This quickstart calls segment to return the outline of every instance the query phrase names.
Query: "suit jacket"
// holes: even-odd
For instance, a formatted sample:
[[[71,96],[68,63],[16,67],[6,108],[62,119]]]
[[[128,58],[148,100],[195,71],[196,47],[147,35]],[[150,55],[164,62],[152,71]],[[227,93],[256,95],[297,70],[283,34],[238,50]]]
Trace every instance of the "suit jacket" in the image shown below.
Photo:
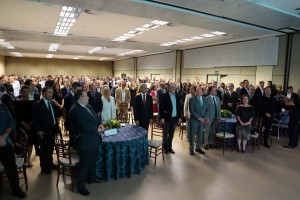
[[[255,90],[255,95],[259,97],[263,96],[264,95],[261,91],[261,88],[259,87],[258,86]]]
[[[153,103],[152,96],[151,96],[148,94],[146,94],[146,104],[144,105],[142,97],[142,95],[140,94],[134,98],[134,119],[137,121],[146,123],[150,122],[148,121],[153,118]]]
[[[159,102],[161,98],[161,97],[165,92],[166,94],[166,90],[158,89],[157,92],[157,104],[159,107]]]
[[[86,108],[76,102],[75,102],[71,108],[69,114],[69,118],[71,126],[73,131],[74,137],[74,148],[78,150],[79,151],[86,149],[94,149],[98,150],[99,145],[101,141],[101,137],[99,136],[98,129],[99,125],[102,123],[101,120],[96,114],[93,109],[90,105],[87,105]],[[87,108],[88,110],[85,109]]]
[[[240,92],[240,97],[246,94],[247,95],[248,95],[250,94],[246,91],[248,91],[245,87],[241,89]]]
[[[33,112],[32,121],[34,128],[35,131],[37,132],[42,131],[50,136],[50,137],[54,135],[52,134],[59,132],[58,123],[56,119],[57,113],[56,107],[51,100],[51,105],[54,112],[55,117],[55,125],[54,125],[52,113],[49,111],[47,106],[44,101],[44,99],[41,99],[33,104]]]
[[[190,109],[189,102],[192,97],[193,97],[192,94],[187,94],[189,95],[186,95],[184,103],[183,114],[186,119],[190,119],[190,112],[189,107]]]
[[[68,94],[70,90],[71,89],[66,88],[68,87],[65,87],[61,88],[61,90],[63,98],[65,98]]]
[[[163,119],[166,121],[164,122],[169,122],[172,116],[173,107],[172,104],[171,98],[169,93],[164,93],[161,97],[159,108],[159,119]],[[180,99],[181,99],[180,95],[176,94],[175,93],[176,103],[176,109],[177,111],[176,120],[178,120],[178,118],[181,118],[181,108]]]
[[[45,81],[45,86],[49,86],[49,87],[53,88],[54,82],[54,80],[49,80]]]
[[[208,112],[209,120],[212,121],[212,119],[215,119],[215,109],[214,103],[211,95],[207,96],[206,98],[208,106]],[[221,118],[221,111],[220,100],[218,96],[214,96],[215,98],[217,110],[217,116],[216,116],[217,118]]]
[[[238,95],[238,99],[239,98],[241,97],[241,93],[240,93],[242,88],[238,87],[237,89],[236,87],[236,91]]]
[[[224,95],[224,97],[222,107],[224,109],[226,109],[232,112],[233,113],[235,113],[239,99],[238,94],[237,92],[232,91],[231,97],[229,93],[230,92],[226,92]],[[229,108],[228,103],[232,103],[233,104],[231,108],[230,106]]]
[[[94,96],[93,98],[91,92],[88,92],[87,94],[89,97],[89,105],[91,105],[94,110],[98,115],[99,111],[101,114],[103,107],[103,103],[101,98],[101,94],[97,92],[96,91]]]
[[[64,98],[64,107],[66,111],[67,115],[68,114],[71,108],[75,101],[73,96],[71,92],[67,93],[69,94]]]
[[[189,101],[189,110],[191,115],[190,116],[190,121],[191,129],[192,131],[196,131],[196,125],[202,123],[198,120],[201,118],[209,119],[209,113],[207,100],[206,98],[202,96],[202,105],[201,107],[200,102],[197,96],[193,96],[195,97],[191,97]]]
[[[291,95],[291,99],[295,99],[293,100],[298,99],[298,95],[297,94],[293,92]],[[287,92],[286,93],[285,91],[284,96],[287,96]]]
[[[117,88],[115,92],[116,107],[119,111],[120,105],[122,102],[122,88]],[[127,104],[129,104],[131,99],[131,97],[130,92],[128,88],[125,88],[125,100]]]

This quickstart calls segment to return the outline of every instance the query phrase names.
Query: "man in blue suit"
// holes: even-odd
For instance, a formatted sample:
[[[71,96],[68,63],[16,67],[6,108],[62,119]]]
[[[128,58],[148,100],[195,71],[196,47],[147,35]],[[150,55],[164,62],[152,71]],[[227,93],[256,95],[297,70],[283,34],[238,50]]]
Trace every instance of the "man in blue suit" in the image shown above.
[[[201,148],[202,143],[203,139],[203,133],[205,126],[206,123],[209,123],[208,114],[208,110],[206,98],[202,97],[203,91],[203,90],[199,85],[196,90],[196,95],[192,97],[189,101],[190,119],[190,127],[189,142],[189,146],[190,150],[189,151],[190,155],[194,155],[194,140],[196,135],[197,141],[196,149],[195,151],[201,154],[205,154],[205,153]]]
[[[101,141],[98,131],[103,132],[104,128],[99,117],[88,103],[89,99],[86,91],[78,90],[74,97],[75,102],[70,110],[69,115],[70,124],[74,134],[74,147],[78,152],[79,156],[79,160],[77,180],[77,188],[79,193],[85,196],[89,195],[89,191],[85,188],[85,182],[92,183],[98,183],[101,181],[96,178],[96,163],[98,156],[98,152]]]
[[[208,150],[210,144],[210,147],[213,147],[214,143],[214,140],[215,128],[219,121],[221,117],[221,111],[220,100],[218,96],[216,96],[216,87],[212,86],[210,87],[209,88],[209,93],[210,95],[206,97],[208,110],[208,115],[209,123],[206,124],[204,137],[204,141],[205,149]]]

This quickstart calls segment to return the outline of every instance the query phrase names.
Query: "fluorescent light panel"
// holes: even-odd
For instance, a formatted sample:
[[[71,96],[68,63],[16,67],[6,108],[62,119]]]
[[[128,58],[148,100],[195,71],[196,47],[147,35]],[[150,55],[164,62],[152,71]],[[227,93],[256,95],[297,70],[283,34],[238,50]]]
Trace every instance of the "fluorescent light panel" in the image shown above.
[[[9,49],[15,49],[15,47],[8,42],[7,43],[4,39],[0,39],[0,45],[1,45],[6,48]]]
[[[19,52],[10,52],[11,54],[17,57],[23,57],[23,55]]]
[[[107,47],[95,47],[91,49],[87,52],[90,54],[92,54],[96,52],[106,48]]]
[[[55,29],[54,34],[55,35],[60,36],[64,36],[68,35],[69,32],[79,16],[82,11],[82,9],[73,7],[63,6],[61,12],[60,11],[60,16]]]
[[[51,43],[49,47],[48,51],[54,52],[57,51],[58,47],[59,49],[60,44],[58,43]]]
[[[74,59],[78,60],[79,59],[83,57],[84,56],[77,56],[72,59]]]
[[[101,61],[106,60],[110,60],[114,58],[111,57],[103,57],[99,59]]]
[[[151,22],[143,25],[142,26],[135,29],[118,37],[113,39],[113,41],[122,42],[123,42],[130,38],[134,37],[139,34],[141,34],[146,31],[151,31],[149,30],[154,29],[164,25],[168,24],[169,22],[157,20],[155,20]]]
[[[226,35],[226,33],[225,32],[215,31],[210,33],[199,35],[201,36],[195,36],[187,38],[176,40],[172,42],[169,42],[163,43],[159,46],[170,46],[175,45],[179,43],[181,43],[190,42],[195,40],[199,40],[211,37],[218,36]]]
[[[118,54],[118,56],[123,56],[133,54],[144,52],[143,50],[134,50],[127,52]]]

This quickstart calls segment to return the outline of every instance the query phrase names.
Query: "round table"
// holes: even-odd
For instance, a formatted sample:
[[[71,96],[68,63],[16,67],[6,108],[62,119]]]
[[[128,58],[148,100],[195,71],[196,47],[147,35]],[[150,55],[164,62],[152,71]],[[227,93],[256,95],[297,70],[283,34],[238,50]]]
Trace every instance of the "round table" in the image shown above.
[[[237,120],[236,117],[232,117],[230,118],[221,118],[217,128],[218,128],[218,132],[223,132],[224,130],[224,124],[222,123],[225,123],[225,132],[232,133],[232,134],[236,134],[236,124]]]
[[[99,146],[99,158],[96,164],[96,174],[98,178],[103,179],[107,181],[112,178],[116,179],[121,178],[126,176],[129,177],[133,174],[139,174],[145,166],[149,163],[148,144],[148,135],[147,131],[143,128],[138,126],[132,125],[125,125],[125,127],[121,127],[118,134],[102,138],[103,142]]]

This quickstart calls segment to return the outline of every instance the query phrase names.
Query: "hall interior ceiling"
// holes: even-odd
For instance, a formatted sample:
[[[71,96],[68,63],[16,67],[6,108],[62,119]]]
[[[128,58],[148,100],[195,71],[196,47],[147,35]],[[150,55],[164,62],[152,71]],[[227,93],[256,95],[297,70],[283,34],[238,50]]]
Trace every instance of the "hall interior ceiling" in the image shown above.
[[[279,1],[273,0],[162,0],[158,1],[144,0],[49,0],[2,0],[0,8],[0,53],[6,56],[13,56],[56,59],[103,60],[111,61],[160,53],[228,43],[274,37],[291,32],[296,32],[300,30],[300,0],[292,0]]]

